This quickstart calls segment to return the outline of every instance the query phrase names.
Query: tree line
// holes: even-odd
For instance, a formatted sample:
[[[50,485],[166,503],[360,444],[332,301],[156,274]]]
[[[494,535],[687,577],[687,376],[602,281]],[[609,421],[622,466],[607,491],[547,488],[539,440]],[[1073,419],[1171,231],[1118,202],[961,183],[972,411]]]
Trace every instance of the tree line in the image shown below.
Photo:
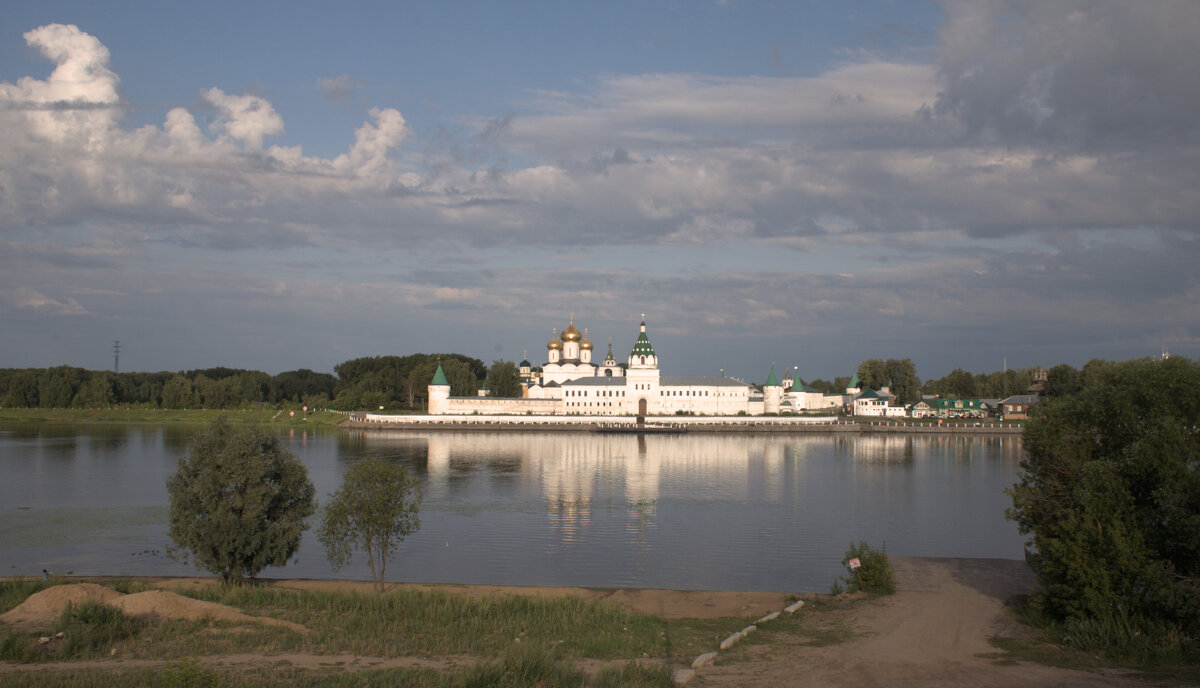
[[[259,404],[306,404],[309,408],[415,410],[427,407],[427,388],[440,364],[455,396],[474,396],[486,385],[490,397],[521,397],[519,370],[513,361],[497,360],[487,367],[481,360],[457,353],[417,354],[402,356],[389,355],[355,358],[336,365],[332,374],[300,369],[272,375],[259,371],[219,367],[178,372],[125,372],[94,371],[68,366],[39,369],[0,369],[0,406],[10,408],[95,408],[131,406],[173,409],[233,409]],[[902,404],[919,402],[922,394],[951,398],[1004,398],[1025,392],[1035,380],[1034,367],[978,374],[956,369],[939,379],[921,382],[911,359],[864,359],[857,368],[860,388],[880,389],[887,386]],[[1063,363],[1049,369],[1045,394],[1066,393],[1085,383],[1108,362],[1094,359],[1079,370]],[[806,385],[827,394],[839,394],[849,386],[850,377],[836,377],[831,381],[816,378]]]
[[[868,359],[861,362],[856,370],[859,388],[879,390],[886,386],[896,396],[899,403],[910,404],[919,401],[923,395],[951,398],[990,398],[1001,399],[1026,392],[1035,380],[1036,368],[1022,368],[986,373],[972,373],[957,368],[941,378],[921,382],[911,358],[898,359]],[[850,385],[851,377],[836,377],[831,381],[815,379],[805,384],[826,394],[840,394]],[[1050,369],[1050,381],[1072,379],[1080,374],[1073,367],[1063,364]]]
[[[342,410],[384,407],[389,410],[416,410],[427,406],[427,388],[440,364],[451,386],[452,396],[474,396],[485,384],[492,396],[519,397],[521,393],[518,367],[512,361],[496,361],[489,367],[479,360],[458,353],[354,358],[335,366],[335,374],[300,369],[272,375],[259,371],[221,367],[174,372],[127,372],[93,371],[70,366],[36,369],[0,369],[0,408],[101,408],[128,406],[170,409],[237,409],[258,404],[295,405]]]

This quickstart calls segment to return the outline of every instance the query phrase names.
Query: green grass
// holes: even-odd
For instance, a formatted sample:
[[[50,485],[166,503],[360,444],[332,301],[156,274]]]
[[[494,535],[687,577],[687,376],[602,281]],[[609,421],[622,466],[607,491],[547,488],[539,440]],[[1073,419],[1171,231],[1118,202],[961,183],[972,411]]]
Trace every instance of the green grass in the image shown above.
[[[309,633],[279,627],[208,620],[148,622],[126,616],[106,604],[86,603],[69,608],[54,628],[9,633],[0,638],[0,659],[18,664],[104,657],[168,661],[169,665],[155,669],[36,673],[31,670],[6,674],[4,685],[171,685],[186,686],[233,685],[392,685],[455,688],[462,686],[630,687],[670,686],[670,666],[681,666],[746,624],[744,619],[668,620],[627,610],[614,603],[590,601],[575,597],[534,598],[515,595],[481,600],[446,592],[399,589],[383,594],[301,591],[252,584],[237,586],[207,586],[187,592],[189,596],[230,605],[253,615],[284,619],[304,625]],[[350,670],[333,657],[343,653],[375,657],[465,658],[465,667],[444,671],[424,669]],[[264,669],[248,671],[206,666],[194,658],[246,653],[264,655]],[[332,656],[328,668],[304,670],[270,664],[270,655],[293,653]],[[0,597],[11,607],[45,586],[39,581],[15,579],[0,582]],[[37,636],[62,630],[64,637],[39,646]],[[589,676],[576,665],[584,660],[604,665]],[[130,591],[145,587],[138,580],[118,579],[116,584]]]
[[[246,585],[242,586],[211,586],[187,593],[199,598],[233,606],[255,615],[268,615],[298,623],[310,629],[308,635],[282,634],[276,628],[266,631],[281,636],[275,641],[284,648],[308,651],[318,647],[333,651],[381,656],[470,654],[491,656],[518,642],[540,646],[555,646],[564,656],[597,658],[632,657],[663,652],[666,627],[662,619],[629,611],[614,603],[593,602],[574,597],[543,599],[515,595],[481,600],[446,592],[399,589],[386,594],[313,592]]]
[[[316,688],[464,688],[470,686],[535,686],[539,688],[669,688],[672,684],[667,671],[630,664],[620,669],[603,670],[590,677],[552,660],[534,658],[509,664],[502,660],[442,672],[429,669],[370,669],[354,672],[307,670],[282,666],[233,670],[204,667],[196,659],[180,660],[161,669],[137,669],[99,672],[69,671],[8,673],[5,677],[5,688],[62,688],[86,686],[100,688],[144,688],[148,686],[163,688],[243,688],[257,687]]]
[[[347,419],[345,415],[329,412],[311,412],[306,415],[299,409],[295,409],[295,417],[289,416],[289,409],[264,408],[223,410],[193,409],[175,410],[144,407],[114,407],[99,409],[39,409],[0,408],[0,422],[118,423],[207,424],[219,416],[227,416],[232,423],[239,424],[323,427],[333,427]]]
[[[991,638],[991,643],[1004,652],[998,661],[1027,661],[1074,670],[1097,671],[1119,668],[1146,680],[1169,685],[1175,684],[1194,685],[1200,663],[1200,643],[1168,625],[1152,622],[1139,623],[1127,618],[1094,619],[1061,623],[1047,618],[1024,596],[1017,598],[1015,610],[1022,624],[1018,633]]]
[[[56,583],[52,578],[49,582],[39,579],[18,577],[16,578],[0,579],[0,613],[7,612],[25,601],[29,596],[46,588]]]

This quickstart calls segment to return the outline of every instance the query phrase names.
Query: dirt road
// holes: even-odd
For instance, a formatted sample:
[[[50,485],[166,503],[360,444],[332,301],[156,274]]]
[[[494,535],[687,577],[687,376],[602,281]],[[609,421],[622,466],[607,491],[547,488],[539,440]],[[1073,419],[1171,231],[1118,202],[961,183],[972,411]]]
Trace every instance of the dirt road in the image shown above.
[[[742,649],[749,659],[700,668],[691,685],[702,687],[716,686],[845,687],[961,687],[968,686],[1125,687],[1146,685],[1127,678],[998,660],[999,653],[988,639],[1014,627],[1015,621],[1003,602],[1032,585],[1034,577],[1023,561],[962,559],[917,559],[892,557],[899,589],[895,595],[864,602],[846,620],[857,635],[847,642],[820,647],[804,646],[805,638]]]

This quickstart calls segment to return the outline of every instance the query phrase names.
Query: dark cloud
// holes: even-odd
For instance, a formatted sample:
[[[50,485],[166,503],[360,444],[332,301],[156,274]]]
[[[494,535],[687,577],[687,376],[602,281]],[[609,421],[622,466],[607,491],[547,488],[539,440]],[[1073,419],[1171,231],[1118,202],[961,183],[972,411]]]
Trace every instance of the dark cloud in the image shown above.
[[[959,118],[975,136],[991,137],[1003,144],[1044,144],[1069,149],[1100,150],[1148,146],[1196,145],[1200,140],[1200,72],[1194,68],[1200,55],[1195,38],[1200,32],[1200,4],[1190,0],[1166,0],[1134,4],[1121,0],[962,0],[943,3],[946,21],[939,31],[944,48],[940,65],[945,82],[937,104],[938,111]]]

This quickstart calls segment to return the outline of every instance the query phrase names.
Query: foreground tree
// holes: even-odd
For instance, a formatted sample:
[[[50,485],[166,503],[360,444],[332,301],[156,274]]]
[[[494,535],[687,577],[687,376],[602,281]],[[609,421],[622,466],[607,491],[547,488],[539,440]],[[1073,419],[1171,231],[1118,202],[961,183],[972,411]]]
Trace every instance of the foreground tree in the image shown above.
[[[326,546],[328,559],[336,571],[350,562],[356,549],[366,553],[371,574],[377,591],[383,592],[387,561],[404,538],[420,527],[418,512],[422,495],[417,481],[409,476],[404,466],[372,458],[353,465],[346,473],[341,487],[331,495],[318,530],[318,538]]]
[[[176,547],[171,556],[181,557],[186,550],[197,565],[221,576],[226,584],[254,576],[266,566],[283,566],[298,549],[301,535],[315,509],[315,490],[301,461],[279,445],[278,439],[259,430],[234,427],[222,416],[194,440],[188,455],[179,461],[177,471],[166,481],[169,495],[169,533]]]
[[[1043,585],[1034,601],[1053,618],[1116,624],[1200,637],[1200,393],[1200,365],[1180,358],[1163,361],[1143,360],[1114,364],[1089,363],[1089,375],[1080,378],[1078,390],[1042,401],[1024,432],[1024,476],[1011,491],[1013,506],[1009,513],[1036,549],[1031,559]]]

